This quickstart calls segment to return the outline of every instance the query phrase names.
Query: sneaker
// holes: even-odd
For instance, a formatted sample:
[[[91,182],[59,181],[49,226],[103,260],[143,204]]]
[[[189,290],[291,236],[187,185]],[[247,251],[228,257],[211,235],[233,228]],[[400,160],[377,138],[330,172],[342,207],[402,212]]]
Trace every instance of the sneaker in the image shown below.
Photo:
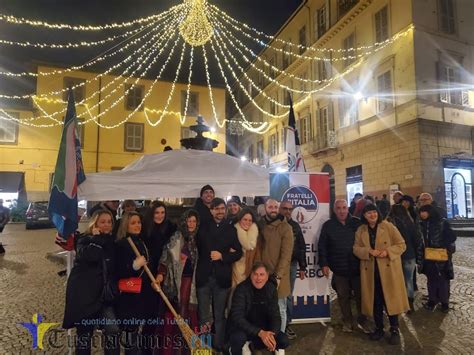
[[[383,338],[384,336],[384,330],[382,329],[377,329],[369,335],[370,340],[377,341]]]
[[[440,312],[447,313],[449,312],[449,304],[442,303],[441,306],[440,310],[442,311]]]
[[[388,341],[390,345],[396,345],[400,344],[400,336],[398,328],[391,328],[390,331],[390,337]]]
[[[367,321],[358,321],[356,324],[357,328],[362,331],[362,332],[366,334],[370,334],[372,332],[368,326]]]
[[[434,309],[435,311],[436,305],[433,301],[429,301],[424,304],[423,305],[424,309],[429,310],[427,311],[432,311],[433,313]]]
[[[344,324],[342,328],[342,331],[346,333],[351,333],[353,330],[351,325],[349,324]]]
[[[287,327],[285,332],[289,340],[292,340],[296,338],[297,336],[295,332],[288,326],[289,327]]]

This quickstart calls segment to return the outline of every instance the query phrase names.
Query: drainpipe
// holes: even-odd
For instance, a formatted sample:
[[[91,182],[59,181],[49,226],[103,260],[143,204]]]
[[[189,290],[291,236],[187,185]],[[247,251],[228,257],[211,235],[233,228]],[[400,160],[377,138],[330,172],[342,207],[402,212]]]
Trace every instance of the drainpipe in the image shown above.
[[[97,132],[96,151],[96,172],[99,172],[99,152],[100,132],[100,116],[97,119]],[[101,103],[100,105],[101,97],[102,81],[102,77],[99,77],[99,86],[98,105],[98,114],[99,116],[101,112]]]

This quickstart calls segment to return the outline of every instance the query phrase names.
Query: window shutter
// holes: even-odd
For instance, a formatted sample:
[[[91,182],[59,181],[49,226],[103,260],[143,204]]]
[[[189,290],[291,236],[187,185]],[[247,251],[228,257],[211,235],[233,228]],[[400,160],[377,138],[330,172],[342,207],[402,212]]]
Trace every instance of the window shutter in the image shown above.
[[[437,78],[440,85],[440,101],[443,102],[448,103],[449,101],[449,93],[446,89],[446,74],[445,70],[446,68],[443,64],[443,63],[438,61],[436,64]]]

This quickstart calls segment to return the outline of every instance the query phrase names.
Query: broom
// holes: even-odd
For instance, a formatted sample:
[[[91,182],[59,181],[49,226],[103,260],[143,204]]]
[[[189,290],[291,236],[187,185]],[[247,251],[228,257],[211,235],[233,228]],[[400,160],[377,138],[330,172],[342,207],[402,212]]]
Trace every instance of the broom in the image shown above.
[[[168,308],[176,320],[176,322],[190,350],[194,353],[198,353],[202,350],[206,350],[209,352],[210,349],[202,344],[200,337],[197,336],[190,327],[185,321],[176,311],[162,290],[161,287],[157,287],[157,291],[160,295],[166,304]],[[135,244],[129,236],[127,240],[134,252],[137,257],[141,256],[141,255]],[[157,283],[152,273],[145,263],[144,269],[150,279],[153,283]]]

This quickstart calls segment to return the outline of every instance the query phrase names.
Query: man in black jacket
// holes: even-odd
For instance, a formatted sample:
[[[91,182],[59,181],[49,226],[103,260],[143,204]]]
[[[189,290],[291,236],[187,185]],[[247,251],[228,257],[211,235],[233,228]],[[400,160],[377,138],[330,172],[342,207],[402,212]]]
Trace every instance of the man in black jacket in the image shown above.
[[[199,321],[202,327],[209,326],[213,320],[215,332],[214,346],[216,350],[221,351],[224,345],[225,327],[225,308],[229,290],[231,286],[232,272],[232,264],[241,258],[242,254],[242,249],[238,239],[235,227],[224,220],[226,209],[225,201],[219,198],[214,198],[210,204],[213,220],[199,230],[197,238],[197,246],[199,255],[196,272],[196,282],[198,305],[198,311]]]
[[[365,331],[365,317],[361,316],[361,293],[359,261],[353,254],[353,248],[355,237],[355,233],[360,224],[360,220],[350,215],[348,209],[347,200],[339,199],[334,202],[333,216],[323,224],[318,244],[319,264],[325,276],[329,278],[329,272],[333,271],[333,282],[337,295],[343,318],[343,332],[351,332],[353,320],[350,299],[353,291],[355,296],[359,315],[357,322],[358,327]]]
[[[281,319],[279,310],[277,290],[275,286],[272,282],[268,282],[269,276],[269,269],[263,262],[257,262],[253,265],[251,274],[249,278],[237,286],[233,296],[230,314],[230,345],[232,354],[242,354],[242,348],[247,341],[250,341],[253,349],[266,349],[273,351],[280,349],[285,349],[289,344],[286,335],[280,330],[281,324]]]
[[[306,243],[301,228],[297,222],[292,219],[293,204],[288,201],[281,201],[279,209],[279,213],[285,218],[292,228],[294,241],[293,253],[290,266],[290,281],[291,293],[287,300],[287,315],[286,334],[290,340],[296,338],[296,334],[289,325],[292,321],[293,305],[293,301],[292,296],[297,276],[302,280],[304,279],[307,265],[306,256]],[[299,264],[299,270],[297,269]]]

